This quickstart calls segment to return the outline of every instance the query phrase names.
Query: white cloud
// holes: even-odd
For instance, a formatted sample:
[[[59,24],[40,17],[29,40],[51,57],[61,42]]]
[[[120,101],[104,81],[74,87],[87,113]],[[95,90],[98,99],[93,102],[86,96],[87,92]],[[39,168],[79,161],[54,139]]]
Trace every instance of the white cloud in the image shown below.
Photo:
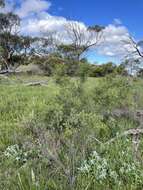
[[[41,33],[43,33],[47,31],[58,31],[62,30],[64,25],[67,21],[66,19],[62,17],[58,17],[52,16],[47,13],[43,18],[39,19],[40,18],[35,18],[34,20],[34,18],[23,20],[21,30],[21,32],[25,34],[38,35]]]
[[[106,27],[104,31],[104,39],[105,39],[102,45],[99,47],[98,52],[99,54],[107,56],[116,57],[121,57],[125,56],[127,52],[131,52],[132,50],[132,48],[124,43],[126,42],[124,41],[128,40],[128,36],[129,34],[128,29],[124,26],[120,25],[116,25],[112,24]]]
[[[113,22],[115,26],[116,25],[122,25],[122,22],[119,18],[115,18]]]
[[[30,16],[32,14],[36,14],[34,13],[38,14],[42,12],[44,12],[48,10],[50,8],[51,4],[49,1],[43,0],[24,0],[26,1],[22,1],[19,8],[16,9],[15,12],[17,14],[21,17],[19,18],[24,18]]]
[[[102,45],[98,46],[100,47],[95,50],[99,53],[97,54],[113,57],[124,57],[126,52],[131,50],[131,47],[127,46],[122,42],[128,38],[128,32],[127,28],[121,25],[117,25],[111,24],[106,27],[104,31],[104,36],[105,40]],[[50,31],[50,32],[54,31],[58,31],[58,36],[62,41],[66,41],[68,40],[65,32],[65,25],[72,21],[70,21],[63,17],[58,17],[50,15],[47,12],[43,17],[34,19],[27,19],[22,22],[22,32],[26,34],[30,34],[34,35],[46,32],[46,31]],[[82,23],[78,22],[78,23],[80,26],[81,27],[87,27]]]
[[[3,10],[2,8],[1,11],[6,12],[13,11],[20,16],[22,20],[21,25],[21,33],[27,35],[39,35],[47,31],[54,32],[54,31],[58,31],[59,38],[62,38],[62,40],[67,41],[67,37],[65,33],[65,24],[72,21],[67,20],[66,18],[57,16],[51,15],[48,11],[51,5],[50,1],[44,0],[19,0],[19,6],[14,7],[14,0],[7,0],[6,6]],[[103,44],[97,49],[98,54],[103,55],[114,57],[117,56],[122,56],[125,54],[125,50],[129,51],[131,50],[129,46],[125,45],[122,41],[127,39],[128,33],[128,31],[126,27],[122,25],[122,22],[118,19],[114,19],[113,24],[111,24],[106,27],[104,31],[104,36],[105,40]],[[85,23],[78,22],[81,27],[85,28],[87,27],[83,24]]]

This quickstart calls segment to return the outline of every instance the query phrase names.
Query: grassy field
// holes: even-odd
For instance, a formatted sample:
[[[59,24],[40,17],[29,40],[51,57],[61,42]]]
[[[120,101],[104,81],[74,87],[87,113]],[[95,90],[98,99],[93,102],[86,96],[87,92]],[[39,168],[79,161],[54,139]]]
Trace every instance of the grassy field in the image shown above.
[[[143,153],[142,149],[143,141],[141,137],[137,152],[136,153],[132,143],[132,136],[119,138],[111,143],[106,143],[121,134],[127,130],[133,128],[142,127],[142,121],[134,119],[132,113],[135,115],[137,110],[143,110],[143,79],[121,78],[122,77],[90,78],[84,83],[82,83],[77,79],[67,79],[60,85],[56,84],[52,78],[36,76],[13,76],[0,79],[0,180],[0,190],[49,190],[93,190],[122,189],[126,190],[135,189],[143,189],[143,167],[142,163]],[[26,86],[30,82],[36,82],[41,81],[47,84],[43,86]],[[118,109],[124,113],[116,117],[112,113]],[[124,112],[126,109],[131,115],[126,116]]]

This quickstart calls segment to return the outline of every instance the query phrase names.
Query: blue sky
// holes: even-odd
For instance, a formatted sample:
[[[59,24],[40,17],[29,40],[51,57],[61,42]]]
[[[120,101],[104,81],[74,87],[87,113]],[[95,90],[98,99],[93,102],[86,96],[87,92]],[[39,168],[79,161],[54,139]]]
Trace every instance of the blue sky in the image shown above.
[[[142,22],[143,24],[143,0],[71,0],[73,1],[65,0],[54,0],[52,1],[53,7],[51,7],[51,13],[53,12],[52,11],[58,15],[66,17],[86,23],[88,25],[100,24],[105,26],[113,22],[115,18],[116,19],[119,19],[122,23],[123,25],[127,27],[129,31],[135,38],[140,39],[143,37]],[[118,60],[116,57],[112,58],[106,56],[100,55],[101,56],[96,55],[96,60],[100,62],[104,62],[112,60],[113,61],[118,62]],[[89,53],[89,59],[94,62],[95,58],[94,54]]]
[[[128,28],[130,32],[138,38],[142,38],[143,36],[142,24],[143,22],[143,0],[53,0],[51,1],[53,6],[51,6],[50,12],[58,15],[77,20],[81,21],[88,25],[99,24],[103,25],[107,25],[113,22],[114,19],[120,19],[123,24],[124,25]]]
[[[78,22],[79,26],[86,28],[90,25],[100,24],[106,27],[104,33],[106,41],[102,46],[94,51],[89,51],[87,54],[87,58],[92,62],[97,62],[101,63],[111,61],[118,63],[120,62],[127,47],[121,44],[121,40],[126,39],[127,34],[130,33],[134,36],[135,39],[139,40],[143,38],[142,22],[143,14],[143,0],[6,0],[6,7],[2,11],[6,12],[13,11],[20,16],[21,20],[21,33],[25,35],[39,35],[43,32],[50,31],[50,32],[57,31],[59,35],[64,34],[65,36],[65,25],[72,21],[74,22]],[[131,51],[131,47],[128,47],[127,51]]]

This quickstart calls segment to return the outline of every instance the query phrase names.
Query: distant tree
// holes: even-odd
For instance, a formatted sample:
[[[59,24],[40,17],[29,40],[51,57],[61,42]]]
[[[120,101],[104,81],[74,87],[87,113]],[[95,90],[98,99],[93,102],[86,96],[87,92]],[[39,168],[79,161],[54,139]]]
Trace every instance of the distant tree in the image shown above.
[[[121,63],[120,65],[116,66],[116,73],[120,75],[127,76],[128,74],[128,73],[124,64]]]
[[[42,59],[39,63],[41,69],[44,70],[45,74],[49,76],[55,74],[55,70],[57,69],[58,65],[61,66],[59,65],[63,65],[65,64],[65,60],[58,54],[54,53],[53,54],[51,53],[50,55],[46,57],[42,57],[41,59]]]
[[[99,26],[95,26],[89,27],[87,28],[80,25],[76,22],[69,22],[65,27],[66,32],[67,36],[67,43],[59,43],[57,46],[57,50],[64,60],[65,65],[66,63],[67,73],[68,75],[72,76],[79,75],[76,73],[84,73],[83,72],[83,71],[87,65],[83,65],[84,69],[82,67],[82,72],[81,71],[81,65],[82,61],[81,61],[84,57],[83,55],[91,48],[95,47],[101,43],[103,39],[103,31],[104,27]]]
[[[126,68],[126,72],[127,71],[129,75],[136,75],[136,74],[140,69],[141,60],[138,58],[138,59],[134,57],[131,57],[127,59],[123,62],[123,66]]]
[[[37,37],[33,38],[32,49],[33,54],[42,57],[40,56],[46,57],[51,54],[55,52],[55,46],[53,38],[53,35],[49,34],[45,34],[45,36],[39,37]]]
[[[63,52],[74,59],[78,60],[79,61],[82,57],[82,55],[90,49],[90,48],[95,47],[101,43],[103,39],[103,32],[104,28],[103,26],[99,26],[97,25],[88,27],[88,28],[80,26],[77,22],[69,22],[65,27],[66,31],[68,36],[69,42],[67,45],[63,44],[60,47]]]
[[[91,65],[90,72],[90,76],[93,77],[103,77],[110,74],[119,75],[126,75],[127,73],[127,72],[124,65],[123,64],[117,65],[111,62],[108,63],[99,65]]]
[[[8,69],[11,61],[11,58],[14,52],[14,50],[17,45],[17,39],[19,42],[19,37],[17,37],[18,32],[18,28],[20,24],[20,20],[18,16],[13,14],[14,13],[8,13],[6,14],[0,13],[0,41],[1,53],[0,55],[3,62],[2,68]]]
[[[31,42],[32,42],[30,37],[27,37],[19,35],[20,19],[18,16],[12,13],[6,13],[8,14],[0,13],[0,49],[1,65],[2,63],[1,69],[4,70],[10,70],[10,68],[15,66],[19,65],[21,60],[23,60],[23,58],[25,58],[27,53],[30,53],[30,46]]]
[[[75,60],[77,57],[77,52],[75,50],[75,46],[72,44],[66,45],[68,44],[59,44],[61,45],[57,46],[57,49],[61,56],[66,59],[70,59]]]
[[[126,58],[138,59],[136,58],[143,58],[143,40],[137,41],[130,35],[129,34],[126,40],[123,40],[124,44],[127,45],[128,48],[126,49],[130,48],[129,49],[129,52],[128,49],[126,53],[126,55],[127,53]]]
[[[134,75],[136,75],[141,68],[141,64],[143,60],[143,40],[136,41],[132,36],[128,34],[128,35],[125,40],[122,40],[123,44],[125,48],[125,55],[124,59],[125,59],[124,63],[127,68],[129,74]]]
[[[143,69],[141,69],[137,72],[137,76],[143,78]]]

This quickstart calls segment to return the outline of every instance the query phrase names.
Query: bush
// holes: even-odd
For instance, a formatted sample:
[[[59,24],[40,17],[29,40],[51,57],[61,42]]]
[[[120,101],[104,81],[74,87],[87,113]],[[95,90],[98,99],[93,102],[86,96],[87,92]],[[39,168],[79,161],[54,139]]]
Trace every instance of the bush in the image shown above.
[[[62,75],[60,70],[60,78],[61,82],[56,85],[53,83],[45,87],[29,87],[19,88],[16,95],[13,91],[16,87],[10,89],[8,98],[6,98],[7,102],[1,108],[1,116],[4,116],[4,113],[9,113],[11,123],[10,128],[6,127],[9,131],[7,139],[1,148],[0,157],[0,189],[5,190],[10,190],[14,189],[19,190],[27,190],[31,189],[38,190],[48,189],[57,190],[63,190],[72,189],[76,190],[95,189],[142,189],[142,182],[143,178],[142,173],[143,169],[141,163],[142,153],[138,159],[134,159],[131,139],[127,137],[116,138],[121,133],[128,129],[137,127],[137,123],[133,121],[133,118],[115,117],[111,114],[114,109],[121,108],[133,109],[132,99],[134,94],[133,83],[126,78],[116,77],[109,75],[106,78],[93,80],[93,86],[87,86],[93,79],[89,79],[85,83],[81,80],[77,78],[70,78]],[[13,134],[13,129],[18,129]],[[111,142],[112,138],[117,140]],[[139,147],[141,151],[142,142]],[[16,128],[11,128],[14,124]],[[4,122],[8,119],[6,116]]]

